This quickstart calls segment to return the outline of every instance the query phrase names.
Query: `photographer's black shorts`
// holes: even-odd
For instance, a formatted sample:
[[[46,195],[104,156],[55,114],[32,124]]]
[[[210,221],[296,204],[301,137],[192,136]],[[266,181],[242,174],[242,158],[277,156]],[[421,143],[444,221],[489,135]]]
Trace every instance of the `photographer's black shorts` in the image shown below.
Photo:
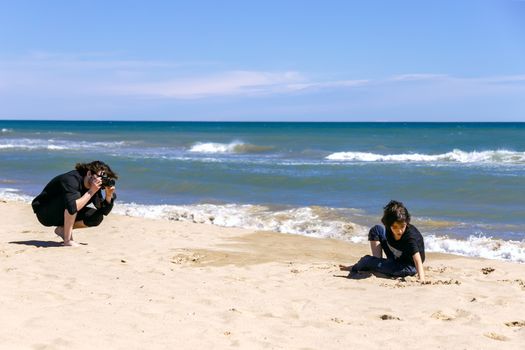
[[[40,223],[45,226],[64,226],[64,211],[66,210],[66,206],[62,198],[54,198],[52,201],[44,205],[40,205],[33,209]],[[99,210],[89,207],[85,207],[78,211],[75,220],[76,222],[81,221],[88,227],[97,226],[103,221],[103,213]]]

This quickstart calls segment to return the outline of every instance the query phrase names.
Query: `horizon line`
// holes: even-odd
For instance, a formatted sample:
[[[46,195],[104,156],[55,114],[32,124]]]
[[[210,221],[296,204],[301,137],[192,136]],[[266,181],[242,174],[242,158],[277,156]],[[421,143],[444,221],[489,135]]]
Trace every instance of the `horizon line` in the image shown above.
[[[409,120],[405,121],[401,120],[397,121],[379,120],[365,120],[345,121],[329,120],[325,121],[303,120],[285,120],[281,121],[271,120],[156,120],[134,119],[125,120],[119,119],[49,119],[30,118],[28,119],[4,119],[0,118],[0,122],[4,121],[9,122],[39,121],[42,122],[143,122],[166,123],[434,123],[438,124],[453,123],[497,123],[501,124],[506,123],[525,123],[525,121],[475,121],[470,120],[460,121],[435,121],[431,120],[423,121],[419,121]]]

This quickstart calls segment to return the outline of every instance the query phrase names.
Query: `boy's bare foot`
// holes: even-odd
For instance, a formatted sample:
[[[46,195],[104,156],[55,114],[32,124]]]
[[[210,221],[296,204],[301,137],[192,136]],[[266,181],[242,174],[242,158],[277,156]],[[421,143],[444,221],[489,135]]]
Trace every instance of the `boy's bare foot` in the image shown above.
[[[71,240],[67,242],[63,242],[63,246],[78,247],[80,246],[80,244],[72,240]]]
[[[351,271],[351,269],[353,265],[345,266],[347,265],[339,265],[340,270],[343,271]]]

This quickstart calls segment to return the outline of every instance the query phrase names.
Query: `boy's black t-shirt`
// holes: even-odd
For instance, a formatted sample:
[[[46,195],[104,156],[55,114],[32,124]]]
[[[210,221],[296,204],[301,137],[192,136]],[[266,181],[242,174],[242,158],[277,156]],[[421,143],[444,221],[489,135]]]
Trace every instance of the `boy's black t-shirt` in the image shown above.
[[[393,233],[389,227],[386,228],[386,232],[387,244],[397,260],[408,264],[415,265],[412,256],[419,251],[423,263],[425,259],[425,250],[423,237],[416,227],[410,224],[409,223],[404,233],[399,240],[395,240]]]

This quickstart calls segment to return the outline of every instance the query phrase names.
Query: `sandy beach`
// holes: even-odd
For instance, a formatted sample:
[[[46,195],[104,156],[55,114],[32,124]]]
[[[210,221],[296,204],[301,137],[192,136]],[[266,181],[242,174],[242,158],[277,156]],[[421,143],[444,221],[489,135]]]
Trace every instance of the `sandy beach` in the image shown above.
[[[0,349],[216,349],[228,348],[253,349],[387,349],[525,349],[525,266],[521,264],[429,253],[425,265],[429,284],[422,285],[414,279],[396,280],[373,276],[357,280],[346,278],[346,273],[339,271],[338,264],[350,264],[368,252],[368,247],[341,241],[219,227],[208,225],[110,215],[100,227],[74,231],[75,240],[84,244],[77,248],[63,248],[52,229],[40,226],[27,203],[0,201],[0,212],[3,222],[0,228],[0,271],[3,289],[0,295]]]

